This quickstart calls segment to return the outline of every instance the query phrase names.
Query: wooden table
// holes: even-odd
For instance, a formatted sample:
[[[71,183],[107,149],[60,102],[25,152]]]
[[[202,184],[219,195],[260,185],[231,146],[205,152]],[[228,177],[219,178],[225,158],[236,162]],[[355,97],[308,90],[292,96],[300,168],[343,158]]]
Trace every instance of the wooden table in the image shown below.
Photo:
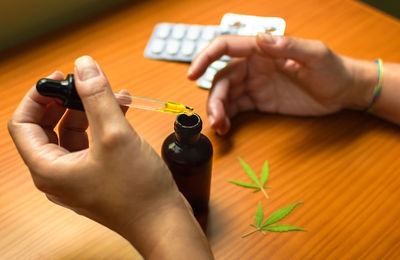
[[[233,120],[233,129],[228,136],[220,137],[213,133],[206,124],[202,132],[211,139],[215,150],[209,220],[208,237],[216,259],[290,259],[387,258],[391,259],[400,258],[400,127],[362,113],[348,111],[320,118],[302,118],[254,113],[241,114]],[[72,71],[74,59],[85,54],[93,56],[102,66],[115,90],[126,88],[136,95],[177,101],[194,106],[206,122],[205,104],[208,93],[186,79],[187,64],[151,60],[143,57],[143,51],[154,26],[160,22],[179,22],[191,24],[219,24],[221,18],[226,12],[263,16],[276,16],[284,18],[287,23],[286,35],[321,39],[338,53],[365,59],[381,58],[385,61],[400,62],[400,22],[359,2],[338,0],[285,0],[277,1],[205,0],[201,1],[150,0],[132,2],[19,47],[2,56],[0,62],[0,117],[2,124],[0,133],[0,259],[136,259],[140,257],[127,241],[102,226],[50,202],[34,186],[28,171],[19,156],[6,130],[6,122],[29,87],[41,78],[57,69],[67,73]],[[135,110],[128,112],[127,117],[136,130],[159,152],[163,140],[173,129],[174,115]],[[240,237],[249,231],[260,200],[266,215],[293,202],[304,201],[281,223],[304,227],[308,232],[254,234],[246,238]],[[237,160],[239,155],[259,173],[265,159],[270,162],[269,199],[228,183],[228,179],[247,181],[246,176]]]

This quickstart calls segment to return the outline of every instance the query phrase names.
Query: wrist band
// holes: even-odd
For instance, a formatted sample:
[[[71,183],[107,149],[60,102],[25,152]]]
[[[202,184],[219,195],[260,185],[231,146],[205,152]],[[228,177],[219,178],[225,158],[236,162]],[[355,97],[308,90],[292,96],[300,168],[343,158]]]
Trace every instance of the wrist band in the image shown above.
[[[372,100],[366,111],[368,112],[372,112],[375,103],[377,98],[381,92],[383,79],[383,63],[381,59],[376,59],[375,62],[377,63],[378,67],[378,73],[377,84],[375,88],[374,89]]]

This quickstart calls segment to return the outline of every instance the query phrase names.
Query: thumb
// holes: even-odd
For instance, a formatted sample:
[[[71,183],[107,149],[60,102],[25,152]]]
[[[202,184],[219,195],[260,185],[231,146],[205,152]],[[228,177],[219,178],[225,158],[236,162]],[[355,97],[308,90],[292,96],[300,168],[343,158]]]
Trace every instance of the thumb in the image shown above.
[[[273,36],[267,33],[259,33],[256,40],[257,44],[262,51],[271,56],[278,58],[285,58],[294,60],[301,63],[307,63],[312,61],[324,54],[328,49],[326,45],[320,41],[314,40],[310,40],[286,36]]]
[[[117,128],[128,123],[124,116],[118,103],[117,102],[106,77],[97,62],[88,56],[79,57],[75,62],[75,66],[74,70],[75,78],[75,86],[84,106],[91,130],[93,141],[96,142],[96,138],[101,139],[104,134],[109,132],[110,128]]]

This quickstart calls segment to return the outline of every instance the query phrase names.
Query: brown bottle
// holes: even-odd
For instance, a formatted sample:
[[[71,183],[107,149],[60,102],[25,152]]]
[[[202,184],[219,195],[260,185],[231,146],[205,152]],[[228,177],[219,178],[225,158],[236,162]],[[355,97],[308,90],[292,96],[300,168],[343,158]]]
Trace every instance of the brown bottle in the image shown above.
[[[177,116],[174,126],[175,132],[168,136],[165,140],[162,146],[162,157],[169,168],[179,189],[193,208],[194,214],[204,231],[207,225],[208,207],[210,192],[212,161],[213,148],[211,143],[207,137],[200,133],[202,128],[202,122],[200,117],[196,114],[189,116],[182,114]]]

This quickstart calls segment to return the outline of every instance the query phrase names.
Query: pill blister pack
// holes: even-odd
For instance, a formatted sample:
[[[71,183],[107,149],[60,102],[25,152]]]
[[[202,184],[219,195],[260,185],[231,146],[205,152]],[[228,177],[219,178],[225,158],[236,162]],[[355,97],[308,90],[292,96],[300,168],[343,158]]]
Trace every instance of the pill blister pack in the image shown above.
[[[274,17],[262,17],[227,13],[222,18],[220,25],[193,25],[173,23],[161,23],[156,25],[146,47],[144,54],[147,58],[162,60],[182,62],[191,62],[198,53],[203,49],[217,36],[222,34],[241,35],[256,35],[260,32],[270,33],[272,35],[283,35],[285,28],[285,22],[282,18]],[[213,79],[216,73],[227,65],[231,58],[227,56],[223,56],[220,60],[216,61],[209,66],[206,71],[197,81],[197,85],[202,88],[211,89]]]
[[[210,41],[218,35],[222,34],[223,32],[219,26],[190,25],[184,24],[160,23],[155,26],[151,37],[146,47],[144,55],[149,58],[172,61],[191,62],[196,55],[204,48],[208,45]]]
[[[283,35],[285,28],[286,24],[283,18],[275,17],[262,17],[246,15],[240,15],[231,13],[227,13],[222,17],[220,25],[221,30],[232,30],[232,28],[235,28],[235,34],[240,35],[246,35],[250,36],[253,35],[257,35],[259,32],[264,33],[269,33],[272,35]]]
[[[214,77],[216,73],[227,65],[230,59],[221,59],[223,60],[218,60],[213,62],[206,70],[202,76],[196,82],[199,87],[206,89],[210,89],[212,86],[212,82]]]
[[[286,23],[282,18],[274,17],[261,17],[245,15],[241,15],[230,13],[226,13],[223,17],[220,24],[220,29],[225,32],[228,32],[229,34],[253,36],[258,34],[259,32],[264,33],[268,33],[272,35],[283,35]],[[209,89],[212,87],[212,82],[215,75],[218,71],[226,66],[230,59],[229,57],[224,56],[219,60],[214,62],[208,67],[206,71],[196,82],[198,86],[202,88]]]

